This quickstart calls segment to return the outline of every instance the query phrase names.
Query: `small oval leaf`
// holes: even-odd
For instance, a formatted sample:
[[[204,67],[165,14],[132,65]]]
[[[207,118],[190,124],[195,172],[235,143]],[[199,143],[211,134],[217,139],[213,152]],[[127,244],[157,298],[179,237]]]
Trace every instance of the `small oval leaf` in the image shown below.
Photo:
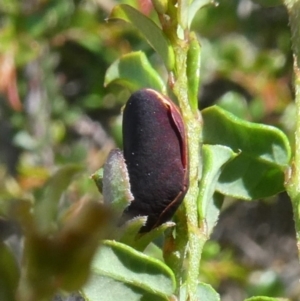
[[[118,300],[127,301],[169,301],[169,298],[160,296],[153,293],[150,293],[142,289],[126,283],[119,281],[113,279],[109,277],[93,274],[90,279],[86,286],[82,289],[81,294],[84,297],[85,301],[114,301]]]
[[[272,126],[245,121],[226,111],[217,106],[212,106],[202,111],[204,124],[203,133],[203,142],[206,144],[220,144],[231,148],[235,152],[241,152],[249,154],[249,155],[285,168],[289,164],[291,153],[289,142],[284,133],[278,129]]]
[[[106,162],[104,166],[103,175],[103,194],[104,202],[111,205],[116,211],[121,213],[130,203],[133,199],[130,186],[127,168],[123,155],[122,151],[115,149],[110,152]]]
[[[213,0],[195,0],[189,5],[188,16],[188,26],[190,27],[193,20],[196,14],[199,10],[200,9],[204,6],[209,4],[213,4],[216,2]]]
[[[226,165],[218,180],[216,190],[222,194],[246,200],[252,200],[271,196],[284,190],[284,172],[277,165],[270,162],[261,161],[254,157],[241,153],[238,157]]]
[[[213,301],[220,301],[220,297],[218,293],[214,290],[212,286],[206,283],[200,282],[199,281],[197,288],[197,294],[198,300]],[[180,291],[180,296],[179,301],[182,301],[189,300],[186,295],[186,286],[185,284],[181,286]]]
[[[106,73],[104,82],[105,86],[113,82],[118,83],[128,88],[131,92],[138,90],[142,88],[152,88],[165,94],[166,89],[163,81],[160,76],[153,68],[144,53],[140,51],[136,52],[132,52],[128,54],[124,55],[114,62],[108,69]]]
[[[168,70],[173,70],[175,61],[174,52],[173,48],[161,29],[150,19],[146,16],[134,8],[125,4],[121,4],[114,7],[109,19],[120,19],[127,22],[131,23],[137,29],[141,32],[150,45],[161,57]]]
[[[284,190],[284,172],[290,160],[291,152],[288,140],[284,133],[275,127],[244,121],[222,109],[216,106],[203,110],[204,129],[203,132],[203,140],[205,144],[222,145],[229,147],[235,152],[239,154],[237,157],[226,165],[219,178],[216,190],[222,194],[246,200],[251,200],[270,196]]]
[[[141,289],[147,292],[163,297],[172,295],[175,289],[175,277],[171,269],[162,262],[161,261],[148,256],[124,244],[114,241],[107,241],[109,240],[103,242],[103,244],[96,255],[93,262],[92,269],[94,274],[108,277],[115,281],[119,281],[132,286],[132,287]]]
[[[187,70],[188,86],[188,90],[189,102],[192,109],[195,113],[198,109],[198,96],[200,80],[200,73],[201,47],[197,38],[195,34],[191,33],[190,37],[190,41],[189,48],[187,55]]]
[[[216,223],[218,218],[222,202],[222,197],[215,193],[216,186],[223,167],[229,161],[233,159],[237,155],[229,148],[224,146],[218,145],[203,145],[203,160],[204,164],[202,174],[199,190],[198,201],[198,211],[199,217],[201,221],[205,220],[207,232],[207,236],[211,235],[212,230]]]
[[[176,225],[172,222],[167,222],[157,227],[151,231],[140,235],[139,232],[142,226],[144,226],[147,220],[147,217],[143,217],[139,216],[127,222],[124,226],[124,230],[119,240],[121,242],[132,247],[137,250],[142,251],[155,239],[159,237],[169,228]]]

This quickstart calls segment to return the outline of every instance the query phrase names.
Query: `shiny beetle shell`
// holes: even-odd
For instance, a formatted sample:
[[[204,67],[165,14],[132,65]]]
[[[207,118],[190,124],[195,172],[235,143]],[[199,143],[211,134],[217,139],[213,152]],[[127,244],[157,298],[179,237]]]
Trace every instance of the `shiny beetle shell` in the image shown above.
[[[147,222],[140,230],[140,232],[147,232],[167,221],[171,218],[181,203],[188,188],[188,165],[186,137],[182,117],[179,110],[175,104],[165,96],[151,89],[142,89],[132,94],[126,104],[123,114],[123,138],[124,156],[128,171],[131,189],[134,199],[126,209],[123,214],[123,218],[127,220],[139,216],[148,216]]]

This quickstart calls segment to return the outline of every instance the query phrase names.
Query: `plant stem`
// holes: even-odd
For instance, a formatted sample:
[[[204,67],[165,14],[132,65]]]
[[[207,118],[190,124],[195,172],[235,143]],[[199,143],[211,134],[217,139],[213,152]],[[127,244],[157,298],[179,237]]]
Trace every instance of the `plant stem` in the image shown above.
[[[177,77],[173,89],[178,99],[182,112],[184,121],[186,126],[189,154],[189,175],[190,183],[188,191],[184,201],[188,234],[187,235],[188,257],[187,277],[186,281],[187,293],[187,300],[194,301],[198,300],[196,294],[199,276],[199,269],[201,256],[201,252],[204,242],[199,236],[200,232],[198,228],[197,200],[198,194],[199,165],[200,143],[201,126],[200,117],[200,113],[193,111],[190,106],[188,96],[188,81],[186,68],[187,64],[188,41],[178,39],[177,44],[174,48],[176,60]],[[185,253],[186,248],[180,252],[183,255],[187,254]]]
[[[297,244],[299,261],[300,259],[300,70],[299,66],[296,61],[296,58],[294,58],[294,71],[295,81],[296,113],[296,120],[295,143],[295,151],[294,164],[292,168],[292,172],[291,185],[288,186],[288,192],[291,198],[292,202],[294,217],[296,232]]]
[[[286,184],[286,188],[292,202],[294,217],[296,232],[297,244],[299,260],[300,260],[300,0],[285,0],[286,5],[289,13],[289,18],[291,30],[292,38],[292,47],[294,55],[294,78],[295,92],[296,114],[295,146],[294,163],[293,161],[291,177],[288,180]]]
[[[174,81],[171,86],[173,91],[177,98],[181,109],[186,131],[189,156],[189,188],[184,200],[184,206],[180,207],[176,214],[176,235],[174,240],[172,236],[168,237],[166,247],[170,246],[170,252],[165,252],[168,264],[172,267],[177,279],[178,289],[178,294],[184,278],[183,271],[183,265],[187,259],[186,282],[186,299],[190,301],[198,301],[197,289],[199,278],[199,269],[202,250],[206,239],[201,239],[203,230],[199,229],[197,202],[199,190],[198,185],[200,170],[200,156],[201,116],[198,107],[197,90],[199,83],[198,81],[200,69],[200,48],[196,36],[191,34],[187,27],[188,21],[188,12],[189,2],[186,0],[178,0],[176,9],[174,9],[174,5],[170,2],[168,13],[170,18],[166,20],[161,19],[162,27],[172,44],[175,55],[175,67],[173,71]]]
[[[295,56],[294,57],[294,65],[295,87],[295,91],[296,113],[296,119],[295,142],[295,149],[294,160],[293,160],[291,176],[288,180],[286,184],[287,191],[291,199],[293,210],[295,224],[296,234],[298,253],[299,261],[300,259],[300,69]]]

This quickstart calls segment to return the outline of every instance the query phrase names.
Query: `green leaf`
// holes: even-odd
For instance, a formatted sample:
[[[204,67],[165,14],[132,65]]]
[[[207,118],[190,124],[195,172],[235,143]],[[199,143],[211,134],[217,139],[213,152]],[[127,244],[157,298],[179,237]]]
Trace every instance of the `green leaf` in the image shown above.
[[[59,169],[50,179],[46,185],[42,196],[40,201],[36,204],[35,213],[36,218],[39,231],[46,233],[52,229],[53,225],[57,219],[58,211],[58,203],[62,195],[73,179],[75,175],[77,175],[84,170],[83,169],[82,166],[72,164],[66,165]]]
[[[204,6],[209,4],[213,4],[215,2],[212,0],[195,0],[189,5],[188,16],[188,26],[189,28],[196,14],[199,10],[200,9]]]
[[[200,282],[198,285],[197,293],[199,297],[199,299],[201,298],[202,300],[211,301],[220,301],[220,297],[218,293],[213,289],[211,285],[204,283]]]
[[[257,157],[265,161],[271,162],[283,167],[287,166],[290,160],[291,152],[288,140],[284,133],[278,129],[274,127],[266,125],[248,122],[241,119],[217,106],[212,106],[202,111],[204,122],[204,127],[203,138],[205,144],[220,144],[229,147],[236,152],[244,152]]]
[[[198,283],[197,291],[197,295],[199,300],[212,301],[220,301],[220,297],[218,293],[213,289],[211,285],[201,282]],[[186,285],[184,284],[180,289],[180,296],[179,301],[185,301],[187,300],[186,291]]]
[[[203,110],[203,119],[204,123],[203,138],[204,144],[221,145],[231,148],[235,152],[240,154],[237,157],[226,165],[219,178],[216,190],[223,194],[248,200],[269,196],[284,190],[284,172],[290,160],[291,152],[287,137],[277,128],[270,126],[248,122],[240,119],[226,111],[216,106]]]
[[[19,272],[18,268],[17,263],[12,253],[9,249],[4,243],[0,242],[0,300],[11,301],[15,301],[15,294],[18,283],[19,277]]]
[[[158,227],[155,228],[149,232],[141,234],[139,232],[141,228],[146,223],[147,217],[139,216],[127,222],[124,226],[124,230],[121,237],[118,240],[123,243],[132,247],[137,250],[142,251],[155,239],[159,237],[169,228],[174,227],[175,224],[172,222],[168,222],[164,223]]]
[[[191,41],[190,42],[189,49],[187,55],[187,67],[188,89],[188,93],[190,105],[195,113],[198,109],[198,95],[200,79],[200,68],[201,52],[201,48],[198,40],[195,34],[193,32],[190,36]]]
[[[201,220],[205,220],[207,231],[207,235],[210,235],[214,226],[217,221],[222,203],[223,197],[218,194],[215,194],[215,188],[223,167],[228,161],[233,159],[237,155],[229,148],[224,146],[218,145],[204,145],[202,151],[203,149],[203,160],[204,164],[203,169],[202,176],[199,189],[198,202],[198,208],[199,216]]]
[[[105,86],[113,82],[118,83],[128,88],[133,92],[134,91],[144,88],[152,88],[165,94],[166,93],[166,89],[163,81],[159,75],[152,67],[146,56],[143,52],[139,51],[137,52],[132,52],[123,56],[112,64],[108,69],[106,73],[104,82]]]
[[[119,5],[115,6],[110,16],[110,19],[120,19],[130,23],[138,29],[148,42],[153,48],[161,57],[168,70],[173,70],[175,60],[173,48],[161,29],[150,19],[134,8],[128,5],[124,4]]]
[[[120,286],[120,290],[124,289],[124,294],[128,289],[128,284],[134,292],[135,290],[147,292],[165,298],[173,294],[175,287],[175,278],[173,273],[168,266],[159,260],[150,257],[142,253],[137,251],[130,247],[121,243],[114,241],[104,241],[103,245],[99,250],[95,257],[92,267],[93,273],[98,276],[104,276],[110,278],[111,281],[116,281],[124,284]],[[88,295],[94,285],[89,284],[83,288],[83,294]],[[102,294],[102,290],[98,290],[98,294]],[[111,290],[111,295],[115,290]],[[94,301],[98,299],[90,299]],[[100,286],[101,282],[97,285]],[[126,300],[123,297],[122,300]]]
[[[140,228],[145,225],[145,224],[147,220],[147,216],[138,216],[126,222],[123,226],[121,230],[122,231],[117,230],[119,234],[121,235],[117,236],[117,240],[122,243],[130,246],[140,251],[144,251],[143,250],[142,248],[135,248],[137,247],[136,242],[137,237],[139,233]]]
[[[124,283],[125,282],[115,280],[109,277],[93,274],[87,284],[83,289],[81,293],[86,301],[114,301],[118,300],[127,301],[167,301],[170,300],[166,297],[162,297],[148,292],[133,285]]]
[[[241,94],[236,92],[231,91],[226,93],[221,97],[219,98],[216,104],[223,109],[230,112],[231,113],[240,118],[245,118],[249,117],[249,110],[248,105],[246,100]]]
[[[177,19],[180,26],[183,31],[187,29],[188,23],[189,5],[190,7],[189,2],[191,1],[187,0],[179,0],[177,6],[178,4],[177,15]],[[177,30],[177,34],[178,36],[178,32]]]
[[[243,301],[289,301],[289,299],[283,298],[278,298],[263,296],[257,296],[249,298],[248,298]]]
[[[95,183],[97,188],[98,188],[98,190],[102,195],[103,191],[103,167],[99,169],[94,172],[90,177],[94,182]]]
[[[284,190],[284,171],[277,165],[269,162],[263,161],[249,155],[241,153],[236,159],[228,163],[219,178],[216,190],[223,194],[246,200],[251,200],[271,196]]]
[[[131,192],[130,183],[127,168],[123,154],[121,150],[117,149],[113,149],[109,154],[109,155],[103,169],[103,194],[104,202],[112,206],[115,211],[119,214],[121,214],[134,198]],[[96,182],[99,182],[99,174],[97,171],[92,177]]]

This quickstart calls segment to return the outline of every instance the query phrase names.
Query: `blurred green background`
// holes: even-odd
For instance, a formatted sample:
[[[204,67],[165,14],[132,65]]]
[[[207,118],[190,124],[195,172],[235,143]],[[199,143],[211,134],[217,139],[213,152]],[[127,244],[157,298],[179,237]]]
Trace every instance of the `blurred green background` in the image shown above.
[[[79,163],[85,166],[85,173],[75,180],[66,193],[69,205],[86,199],[97,200],[100,194],[88,176],[103,164],[109,151],[116,146],[121,147],[121,109],[130,93],[117,84],[103,85],[105,73],[110,64],[121,55],[134,50],[142,50],[162,76],[166,78],[160,59],[130,26],[123,23],[105,21],[116,2],[109,0],[0,0],[0,219],[0,239],[9,241],[15,230],[7,218],[9,204],[17,199],[30,198],[38,193],[52,173],[59,167],[71,163]],[[282,129],[290,138],[292,144],[295,119],[293,97],[292,57],[286,8],[277,1],[220,0],[219,5],[206,7],[198,13],[191,27],[198,35],[202,45],[201,85],[199,95],[200,109],[216,103],[244,119],[274,125]],[[281,296],[300,301],[299,277],[300,273],[295,242],[291,206],[288,198],[284,193],[269,199],[250,203],[227,200],[219,223],[215,230],[212,240],[207,243],[202,259],[202,280],[210,283],[220,292],[222,301],[238,301],[253,295]],[[149,0],[129,0],[125,2],[139,8],[146,14],[153,14]]]

